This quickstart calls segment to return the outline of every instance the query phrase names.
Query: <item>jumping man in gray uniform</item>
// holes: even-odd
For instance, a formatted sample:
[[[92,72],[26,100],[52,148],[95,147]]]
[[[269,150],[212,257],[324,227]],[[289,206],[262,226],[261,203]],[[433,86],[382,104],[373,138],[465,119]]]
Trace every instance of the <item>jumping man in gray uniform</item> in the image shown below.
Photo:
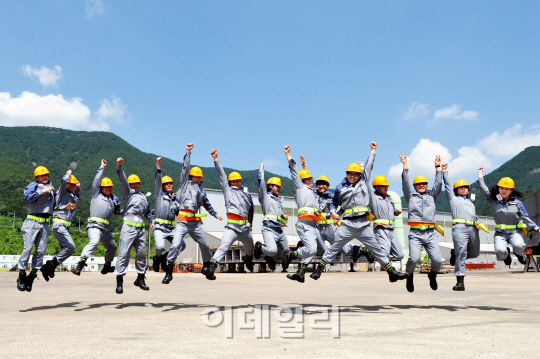
[[[301,262],[296,273],[287,275],[287,279],[295,280],[301,283],[305,283],[305,274],[308,266],[312,259],[317,253],[317,249],[322,241],[318,230],[316,226],[319,214],[319,204],[316,195],[311,186],[303,181],[296,167],[296,163],[292,158],[290,153],[291,147],[288,145],[283,147],[285,153],[288,161],[293,183],[293,192],[298,209],[298,221],[296,229],[303,245],[293,252],[288,249],[284,253],[285,258],[284,260],[286,267],[294,258],[300,258]]]
[[[114,273],[117,279],[117,283],[116,294],[123,294],[123,277],[128,270],[131,248],[134,247],[136,251],[135,267],[138,275],[133,285],[140,287],[143,290],[149,290],[149,288],[145,283],[146,261],[146,246],[144,221],[143,217],[145,217],[153,223],[154,219],[150,211],[148,202],[145,194],[140,191],[140,180],[138,176],[133,174],[127,178],[121,166],[123,162],[123,158],[117,158],[117,170],[121,184],[124,204],[124,216],[122,228],[120,236],[118,256]]]
[[[172,244],[167,259],[167,270],[170,274],[172,280],[172,269],[177,257],[185,248],[184,235],[189,234],[199,245],[203,261],[203,265],[202,274],[207,277],[209,264],[212,257],[207,240],[199,219],[207,214],[196,214],[202,206],[214,217],[220,220],[224,219],[213,208],[208,199],[205,191],[201,184],[203,175],[202,170],[198,167],[194,167],[190,169],[190,161],[191,151],[194,147],[193,143],[186,144],[186,154],[184,158],[180,181],[180,187],[177,193],[180,210]]]
[[[54,278],[56,268],[61,263],[71,256],[75,249],[75,245],[71,236],[70,231],[71,222],[76,210],[76,205],[80,197],[80,182],[72,175],[72,171],[68,170],[65,175],[61,180],[61,184],[57,193],[56,202],[56,206],[54,212],[52,231],[53,234],[60,244],[61,250],[52,260],[48,260],[42,268],[44,277],[48,276]]]
[[[285,250],[288,249],[288,241],[282,227],[287,224],[288,216],[283,213],[282,200],[278,197],[282,187],[280,178],[276,177],[271,177],[265,185],[264,175],[264,164],[261,164],[258,176],[259,197],[259,201],[261,205],[264,217],[262,229],[262,233],[265,245],[258,241],[255,244],[254,255],[256,259],[260,258],[261,254],[264,254],[264,258],[272,272],[276,269],[274,257],[278,258],[282,257]]]
[[[28,207],[28,215],[21,228],[24,243],[24,247],[18,263],[19,275],[17,282],[17,286],[18,290],[31,292],[32,288],[33,282],[37,275],[37,271],[43,266],[43,259],[47,245],[49,230],[49,219],[53,212],[55,204],[55,190],[49,179],[49,171],[44,167],[40,166],[35,169],[34,173],[35,181],[31,182],[25,189],[24,194],[24,198]],[[25,273],[28,268],[28,262],[33,246],[36,248],[32,260],[32,269],[28,277]]]
[[[522,202],[515,197],[523,198],[523,194],[515,189],[514,181],[508,177],[502,178],[496,186],[489,190],[484,181],[483,174],[484,168],[478,170],[479,177],[478,181],[480,189],[489,203],[491,204],[496,225],[496,231],[494,237],[494,245],[495,251],[498,257],[503,260],[506,265],[510,265],[512,261],[508,244],[512,245],[514,254],[522,264],[526,264],[526,258],[524,254],[525,244],[522,236],[519,231],[523,229],[540,232],[540,228],[537,225],[529,216]],[[521,217],[525,223],[519,223]]]
[[[435,182],[431,192],[427,192],[427,179],[423,176],[418,176],[413,180],[414,190],[410,185],[408,165],[408,158],[400,153],[400,158],[403,164],[402,185],[403,192],[409,208],[408,215],[408,222],[410,227],[409,238],[409,258],[406,266],[406,270],[409,274],[407,281],[406,287],[409,292],[414,292],[413,274],[416,266],[421,257],[422,249],[425,248],[431,260],[431,270],[428,276],[430,282],[430,286],[433,290],[437,290],[436,276],[441,266],[441,254],[435,229],[436,221],[435,222],[436,201],[441,192],[442,184],[441,160],[440,156],[436,156],[435,162],[436,172]]]
[[[341,207],[340,212],[344,213],[342,223],[337,232],[335,241],[327,250],[315,271],[310,277],[316,280],[319,279],[327,263],[330,263],[339,252],[343,246],[353,239],[357,239],[364,244],[379,263],[388,273],[390,282],[395,282],[406,278],[407,274],[396,271],[389,262],[386,253],[376,239],[370,224],[366,217],[370,210],[370,190],[366,182],[370,180],[370,176],[375,157],[376,143],[372,142],[370,145],[371,149],[369,157],[363,172],[360,166],[357,162],[349,165],[346,171],[347,176],[336,188],[331,209],[332,213],[332,219],[336,221],[340,219],[336,208]]]
[[[89,242],[84,248],[81,255],[81,259],[73,273],[78,276],[86,265],[86,261],[95,251],[100,241],[106,249],[105,256],[105,264],[101,272],[103,275],[114,272],[114,268],[111,264],[114,258],[117,249],[117,245],[109,229],[110,222],[114,214],[119,215],[123,214],[119,200],[113,193],[113,182],[108,178],[102,178],[107,162],[102,158],[100,168],[98,169],[92,184],[92,197],[90,207],[90,215],[86,229]]]
[[[471,258],[477,258],[480,253],[480,241],[479,232],[476,227],[477,219],[474,203],[469,199],[469,185],[463,180],[457,180],[452,189],[447,170],[448,164],[442,164],[443,178],[445,186],[447,201],[450,206],[453,220],[452,231],[452,235],[454,247],[451,251],[450,265],[455,266],[455,274],[457,279],[457,283],[452,289],[456,291],[465,291],[464,278],[466,274],[466,269],[465,260]]]
[[[161,283],[168,284],[172,278],[172,268],[169,269],[167,265],[167,257],[168,253],[165,253],[165,239],[171,243],[173,242],[177,221],[176,220],[179,210],[179,204],[177,196],[173,192],[173,182],[172,178],[168,176],[162,177],[162,173],[160,167],[162,161],[162,157],[158,157],[156,163],[155,186],[155,224],[153,230],[156,249],[156,254],[153,259],[153,263],[152,267],[155,272],[159,272],[160,266],[166,273],[165,277]]]
[[[237,172],[232,172],[228,178],[218,158],[218,151],[214,149],[211,152],[222,189],[224,197],[227,216],[227,224],[221,242],[212,259],[207,277],[208,280],[216,280],[214,273],[217,268],[218,264],[223,258],[233,242],[237,240],[243,243],[246,254],[243,260],[248,270],[253,272],[253,263],[252,261],[254,249],[253,238],[251,234],[251,230],[254,213],[254,207],[252,198],[247,187],[243,187],[241,175]]]

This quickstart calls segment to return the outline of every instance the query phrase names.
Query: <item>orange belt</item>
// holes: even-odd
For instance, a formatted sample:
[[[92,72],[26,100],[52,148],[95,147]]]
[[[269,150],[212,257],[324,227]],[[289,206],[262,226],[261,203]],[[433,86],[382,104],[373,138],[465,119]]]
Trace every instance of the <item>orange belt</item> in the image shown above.
[[[198,217],[189,217],[178,213],[177,220],[182,221],[200,221],[202,222],[200,218]],[[183,209],[179,212],[183,212],[196,213],[192,210],[186,209]]]
[[[306,212],[305,212],[297,218],[299,219],[297,220],[302,220],[307,217],[312,219],[316,222],[317,222],[319,221],[319,217],[317,215],[313,215]]]
[[[435,225],[435,223],[427,222],[408,222],[408,224],[409,226],[414,225]]]
[[[232,213],[231,213],[227,215],[227,219],[236,220],[247,220],[247,219],[239,215]]]

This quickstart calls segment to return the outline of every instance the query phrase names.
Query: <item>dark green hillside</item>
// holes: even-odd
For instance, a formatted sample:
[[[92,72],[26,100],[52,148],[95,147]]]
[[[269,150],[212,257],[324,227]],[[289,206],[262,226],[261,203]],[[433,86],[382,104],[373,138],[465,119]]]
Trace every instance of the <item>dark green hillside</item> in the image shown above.
[[[89,215],[90,191],[91,183],[103,157],[109,162],[104,175],[110,177],[115,185],[114,193],[120,197],[120,185],[116,171],[116,158],[123,157],[125,161],[123,166],[127,175],[134,173],[141,177],[143,191],[153,193],[156,155],[142,152],[119,137],[111,133],[75,131],[44,127],[0,127],[0,163],[2,169],[0,173],[0,214],[13,216],[13,210],[19,218],[26,214],[26,206],[22,197],[25,186],[33,179],[33,169],[41,164],[49,169],[53,184],[57,189],[62,177],[69,168],[82,184],[81,198],[76,216],[85,222]],[[165,157],[161,166],[166,174],[172,177],[175,182],[179,181],[182,164]],[[214,167],[201,167],[204,174],[204,188],[220,189],[217,173]],[[257,170],[239,171],[244,179],[244,184],[253,192],[257,191]],[[284,188],[282,194],[292,196],[292,181],[288,178],[281,177]],[[118,227],[120,218],[115,218],[113,229]],[[234,169],[225,168],[227,174]],[[267,173],[267,178],[276,174]],[[183,143],[179,148],[185,148]]]

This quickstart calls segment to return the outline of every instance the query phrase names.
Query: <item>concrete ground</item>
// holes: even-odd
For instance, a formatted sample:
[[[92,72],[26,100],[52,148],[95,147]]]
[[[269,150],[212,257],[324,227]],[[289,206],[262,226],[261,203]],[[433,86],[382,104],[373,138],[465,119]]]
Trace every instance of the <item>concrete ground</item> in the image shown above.
[[[537,340],[540,330],[540,274],[503,271],[468,272],[465,292],[453,292],[451,288],[455,282],[454,274],[438,275],[439,291],[429,289],[427,275],[415,274],[416,289],[414,293],[407,293],[404,282],[389,283],[385,273],[324,273],[319,281],[309,279],[303,284],[287,280],[282,273],[262,274],[217,274],[217,281],[209,282],[200,274],[176,274],[170,285],[161,285],[162,273],[147,273],[148,293],[132,285],[136,275],[133,271],[126,276],[124,294],[115,294],[115,276],[84,272],[79,278],[70,273],[59,273],[48,283],[40,276],[35,282],[31,293],[16,290],[16,272],[0,273],[0,318],[2,325],[0,340],[0,358],[169,358],[312,357],[339,358],[358,357],[381,358],[484,358],[535,357],[540,351]],[[314,318],[324,319],[323,311],[332,305],[339,306],[339,325],[329,320],[317,322],[328,329],[313,329]],[[275,311],[278,306],[293,308],[299,305],[304,306],[299,315],[286,324],[287,313]],[[300,338],[290,338],[285,327],[298,325]],[[242,315],[244,310],[251,310],[256,305],[269,305],[264,310]],[[220,306],[218,314],[202,315],[203,311]],[[223,318],[219,326],[209,327],[204,322],[215,324]],[[256,329],[239,329],[252,324]],[[247,318],[242,325],[240,318]]]

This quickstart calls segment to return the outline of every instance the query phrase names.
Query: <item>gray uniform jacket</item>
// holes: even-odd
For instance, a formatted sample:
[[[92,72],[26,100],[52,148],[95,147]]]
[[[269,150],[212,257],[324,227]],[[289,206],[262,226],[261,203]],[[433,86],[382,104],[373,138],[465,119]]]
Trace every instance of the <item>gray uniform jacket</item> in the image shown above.
[[[386,219],[394,221],[396,213],[395,206],[391,199],[388,195],[385,197],[381,194],[375,191],[371,183],[372,182],[367,182],[369,190],[370,198],[371,202],[370,206],[371,212],[375,217],[377,219]],[[393,228],[393,225],[389,224],[384,224],[384,226],[389,228]]]
[[[219,181],[223,191],[227,216],[229,214],[235,214],[247,219],[251,224],[253,220],[254,210],[252,197],[247,188],[243,186],[239,188],[229,185],[227,176],[220,162],[221,161],[214,161],[215,167],[218,173]]]
[[[477,218],[474,204],[469,198],[461,196],[456,196],[451,186],[447,170],[445,171],[443,173],[443,179],[445,184],[445,188],[447,200],[450,206],[453,219],[464,219],[468,220],[477,221]]]
[[[405,198],[408,204],[408,221],[411,222],[435,223],[436,201],[441,192],[442,186],[442,171],[436,171],[435,182],[431,192],[427,191],[423,194],[418,193],[410,184],[409,175],[409,170],[404,168],[402,175],[402,187]]]
[[[155,180],[155,208],[154,212],[156,218],[158,218],[170,221],[175,221],[179,211],[179,205],[178,198],[174,193],[172,197],[167,193],[162,190],[162,173],[161,169],[156,169]]]
[[[77,209],[67,210],[66,205],[70,203],[76,204],[80,197],[80,188],[78,187],[72,192],[67,192],[67,182],[71,175],[67,174],[61,179],[61,184],[58,191],[56,201],[56,206],[54,210],[54,217],[57,217],[69,222],[71,222],[76,210]]]
[[[54,190],[50,192],[43,193],[43,188],[50,186],[54,188],[50,181],[44,185],[37,181],[32,181],[25,189],[24,194],[24,198],[27,204],[28,208],[28,214],[47,214],[52,215],[54,209],[55,203],[55,196],[56,194]]]
[[[184,159],[180,182],[180,187],[177,192],[177,196],[179,200],[179,209],[181,210],[186,209],[191,210],[196,213],[202,205],[207,210],[209,214],[216,218],[218,217],[218,213],[214,210],[209,201],[206,193],[202,185],[190,180],[189,176],[190,166],[190,158],[191,152],[187,152]]]
[[[146,196],[139,190],[135,190],[130,187],[126,176],[124,172],[122,167],[117,167],[117,171],[120,179],[122,189],[122,193],[124,204],[124,215],[128,214],[132,214],[140,218],[147,217],[147,219],[153,222],[154,218],[150,211],[148,202]]]
[[[292,158],[289,162],[289,166],[293,183],[293,192],[295,200],[299,209],[303,207],[309,207],[318,209],[319,205],[317,198],[317,196],[311,187],[301,181],[295,162]],[[303,210],[298,212],[298,216],[299,216],[306,212],[313,215],[318,214],[311,210]]]
[[[281,199],[277,196],[270,192],[267,192],[265,180],[264,175],[264,170],[260,170],[258,175],[259,197],[259,201],[261,205],[262,209],[264,215],[274,215],[278,216],[283,217],[283,208]],[[273,228],[280,228],[283,226],[282,222],[277,219],[265,218],[262,224]]]
[[[101,193],[101,182],[104,170],[101,166],[97,171],[96,175],[92,184],[92,197],[90,207],[90,217],[95,217],[107,220],[110,223],[114,214],[119,215],[123,214],[118,197],[113,194],[109,197]],[[108,230],[110,226],[102,222],[90,221],[89,220],[87,228],[96,228]]]
[[[368,188],[371,172],[375,158],[375,153],[370,152],[367,162],[359,181],[354,184],[350,184],[346,177],[336,188],[333,202],[331,208],[332,212],[336,212],[338,205],[342,208],[337,214],[341,214],[344,210],[362,207],[370,207],[370,189]],[[344,214],[343,218],[357,217],[363,213],[350,213]]]
[[[496,224],[515,225],[519,223],[521,217],[531,232],[537,225],[529,216],[527,211],[520,200],[510,197],[508,201],[498,201],[491,198],[491,194],[482,177],[478,181],[480,189],[489,203],[491,204]],[[505,229],[507,230],[496,229],[496,232],[508,233],[517,231],[517,229]]]

